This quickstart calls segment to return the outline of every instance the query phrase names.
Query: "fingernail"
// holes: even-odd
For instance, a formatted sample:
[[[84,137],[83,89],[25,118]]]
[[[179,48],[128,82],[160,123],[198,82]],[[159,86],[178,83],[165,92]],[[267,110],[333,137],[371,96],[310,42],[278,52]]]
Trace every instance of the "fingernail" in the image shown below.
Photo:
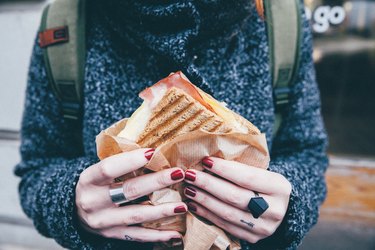
[[[190,181],[195,181],[196,177],[196,173],[192,171],[188,170],[185,172],[185,179],[189,180]]]
[[[181,205],[182,206],[178,206],[174,209],[174,213],[183,213],[187,212],[187,210],[185,206]]]
[[[150,149],[144,153],[145,158],[148,160],[150,160],[152,157],[154,153],[155,149]]]
[[[174,246],[178,246],[182,245],[182,239],[179,237],[174,237],[170,239],[170,241],[173,247]]]
[[[185,190],[185,194],[188,196],[195,197],[196,195],[196,190],[191,187],[186,187]]]
[[[188,203],[187,205],[189,210],[195,212],[197,211],[197,207],[193,204],[192,203]]]
[[[213,164],[213,162],[210,158],[209,160],[209,157],[204,157],[201,162],[202,162],[203,165],[208,168],[212,168]]]
[[[171,179],[174,180],[178,180],[183,178],[184,176],[182,171],[180,170],[175,170],[175,171],[171,173]]]

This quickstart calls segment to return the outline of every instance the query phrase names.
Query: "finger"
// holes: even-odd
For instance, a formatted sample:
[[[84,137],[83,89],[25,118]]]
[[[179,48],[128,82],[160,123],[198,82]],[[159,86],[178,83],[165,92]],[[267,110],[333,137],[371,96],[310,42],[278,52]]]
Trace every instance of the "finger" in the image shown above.
[[[255,196],[254,192],[234,184],[226,180],[218,178],[210,174],[200,171],[188,169],[185,173],[185,181],[206,191],[223,201],[231,205],[243,210],[247,210],[247,206],[251,198]],[[267,200],[270,198],[266,195],[261,195]]]
[[[95,230],[103,229],[118,226],[127,226],[157,220],[161,218],[182,214],[186,213],[187,209],[186,204],[180,202],[175,203],[167,203],[155,206],[151,205],[130,205],[122,207],[116,208],[112,208],[106,209],[96,213],[91,214],[85,218],[85,222],[89,227]]]
[[[123,183],[123,189],[125,196],[128,201],[131,201],[149,194],[157,190],[164,188],[180,181],[184,178],[184,173],[181,169],[177,168],[171,168],[155,173],[148,174],[130,179]],[[109,193],[109,186],[98,186],[92,185],[83,192],[78,192],[76,199],[76,205],[86,213],[90,213],[106,208],[115,207],[119,207],[112,202]]]
[[[197,203],[198,203],[217,215],[219,217],[226,221],[243,228],[257,233],[257,225],[265,224],[269,223],[268,222],[266,213],[257,219],[254,218],[250,212],[242,210],[225,203],[211,195],[205,192],[194,187],[189,186],[185,190],[185,194],[189,193],[194,195],[186,195],[191,199]]]
[[[192,202],[191,202],[189,203],[188,204],[189,210],[202,217],[212,222],[212,223],[228,232],[232,235],[240,239],[247,241],[251,243],[256,243],[262,237],[255,233],[237,226],[224,220],[216,215],[215,214],[204,207],[196,203]]]
[[[120,239],[129,241],[144,242],[164,242],[175,239],[181,241],[182,237],[177,231],[164,231],[160,230],[148,229],[143,227],[133,226],[120,226],[118,227],[114,227],[102,230],[100,232],[101,235],[108,238]]]
[[[133,200],[138,198],[149,194],[155,191],[169,186],[176,183],[181,182],[184,178],[184,171],[179,168],[171,168],[167,169],[157,172],[144,175],[127,180],[123,184],[123,189],[125,197],[129,200]]]
[[[234,161],[230,161],[219,158],[213,157],[205,157],[202,161],[203,166],[210,171],[247,189],[256,191],[262,193],[269,194],[280,193],[280,191],[288,192],[291,188],[289,182],[285,181],[285,177],[277,173],[254,167]]]
[[[154,151],[153,149],[145,148],[135,150],[114,155],[105,159],[101,161],[89,168],[85,170],[85,176],[88,182],[96,184],[108,184],[112,183],[114,179],[123,175],[129,173],[138,169],[142,167],[147,164],[152,155]]]

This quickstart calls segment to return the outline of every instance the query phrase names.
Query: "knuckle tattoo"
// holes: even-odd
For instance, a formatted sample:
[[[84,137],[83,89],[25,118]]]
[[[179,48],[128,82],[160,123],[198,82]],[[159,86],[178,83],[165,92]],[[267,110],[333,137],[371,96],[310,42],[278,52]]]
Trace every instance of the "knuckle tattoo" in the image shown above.
[[[245,224],[250,228],[254,228],[255,224],[249,221],[247,221],[243,219],[242,219],[239,221]]]

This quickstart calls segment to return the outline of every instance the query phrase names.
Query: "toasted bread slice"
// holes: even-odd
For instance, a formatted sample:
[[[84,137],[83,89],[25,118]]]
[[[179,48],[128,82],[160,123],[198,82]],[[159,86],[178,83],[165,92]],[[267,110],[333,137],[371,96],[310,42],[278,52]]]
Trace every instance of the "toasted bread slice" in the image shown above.
[[[221,133],[227,133],[233,130],[223,119],[214,113],[207,109],[200,103],[180,89],[173,87],[171,87],[154,109],[148,122],[142,134],[141,133],[136,142],[143,147],[156,147],[163,143],[167,142],[179,135],[199,129],[210,132]]]

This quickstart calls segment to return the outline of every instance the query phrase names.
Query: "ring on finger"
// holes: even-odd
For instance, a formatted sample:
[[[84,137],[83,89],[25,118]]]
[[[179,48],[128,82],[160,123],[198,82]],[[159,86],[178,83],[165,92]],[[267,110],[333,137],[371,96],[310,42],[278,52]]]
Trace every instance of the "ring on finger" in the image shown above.
[[[120,205],[130,202],[131,201],[127,199],[123,189],[123,183],[114,183],[109,186],[109,194],[111,199],[113,203],[119,206]]]
[[[253,216],[255,218],[259,218],[269,207],[268,203],[266,202],[264,198],[259,196],[259,193],[258,193],[254,191],[255,196],[251,198],[247,206],[248,208],[248,209]]]

